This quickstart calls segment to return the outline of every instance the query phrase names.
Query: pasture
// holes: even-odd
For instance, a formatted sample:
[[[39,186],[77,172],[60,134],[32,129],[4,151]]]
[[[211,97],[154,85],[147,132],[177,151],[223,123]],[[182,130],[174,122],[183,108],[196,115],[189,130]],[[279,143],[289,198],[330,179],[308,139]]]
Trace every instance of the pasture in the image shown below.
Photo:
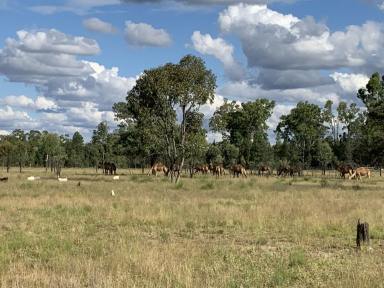
[[[69,182],[59,182],[51,173],[41,169],[26,170],[19,175],[14,168],[9,175],[0,169],[0,176],[9,176],[9,181],[0,184],[0,287],[382,287],[384,282],[384,178],[378,176],[358,182],[339,179],[315,177],[285,178],[251,176],[245,179],[227,176],[217,179],[209,175],[199,175],[192,179],[184,178],[177,185],[170,183],[165,177],[129,174],[127,170],[118,170],[121,179],[113,181],[112,176],[96,175],[93,169],[63,169],[62,174]],[[355,248],[355,230],[358,217],[370,223],[371,248],[364,246],[359,253]],[[27,182],[27,176],[41,176],[39,180]]]

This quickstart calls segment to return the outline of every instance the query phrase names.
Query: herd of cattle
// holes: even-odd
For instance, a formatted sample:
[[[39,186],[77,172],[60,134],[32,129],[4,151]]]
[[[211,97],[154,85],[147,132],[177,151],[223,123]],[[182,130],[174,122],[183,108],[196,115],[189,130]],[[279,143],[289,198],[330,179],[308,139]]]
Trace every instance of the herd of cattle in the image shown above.
[[[303,170],[301,166],[297,165],[280,165],[276,170],[275,175],[273,168],[267,165],[260,165],[256,171],[259,176],[270,176],[274,175],[284,177],[291,176],[289,177],[299,176],[303,176]],[[362,177],[371,177],[371,170],[367,167],[362,167],[354,168],[350,165],[346,164],[336,165],[335,169],[340,173],[340,177],[346,179],[356,179],[361,180]],[[198,165],[191,169],[191,174],[211,174],[219,178],[219,177],[227,174],[225,168],[221,165],[204,164],[202,165]],[[156,176],[161,173],[166,176],[170,176],[170,173],[181,172],[177,166],[173,166],[171,170],[165,165],[161,163],[155,163],[148,173]],[[227,169],[233,177],[247,177],[247,170],[242,164],[235,164],[228,168]],[[111,162],[105,162],[103,163],[99,163],[97,167],[103,170],[104,175],[116,175],[117,166]],[[8,182],[8,177],[0,177],[0,182]],[[252,169],[250,174],[253,174]]]
[[[366,177],[370,178],[371,172],[368,167],[359,167],[355,169],[350,165],[344,164],[340,165],[336,165],[335,169],[340,173],[340,177],[351,179],[355,178],[361,180],[362,177]],[[195,166],[192,170],[192,174],[211,174],[217,177],[217,178],[221,176],[226,175],[226,171],[222,165],[203,164]],[[280,165],[276,170],[276,176],[286,177],[303,176],[303,170],[301,166],[297,165]],[[155,163],[151,168],[148,174],[149,176],[151,174],[156,176],[160,173],[162,173],[166,176],[168,176],[171,170],[165,165],[161,163]],[[247,177],[247,171],[245,167],[241,164],[233,165],[227,169],[233,177]],[[271,176],[275,174],[273,168],[267,165],[260,165],[256,171],[257,175],[262,176]]]

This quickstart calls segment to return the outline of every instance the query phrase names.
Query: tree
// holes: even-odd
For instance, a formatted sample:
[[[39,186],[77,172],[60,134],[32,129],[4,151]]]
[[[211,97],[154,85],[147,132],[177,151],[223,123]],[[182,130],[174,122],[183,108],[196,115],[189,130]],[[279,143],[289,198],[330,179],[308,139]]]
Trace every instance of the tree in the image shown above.
[[[109,155],[110,149],[108,139],[109,129],[107,124],[108,123],[104,121],[99,123],[97,127],[93,132],[91,142],[93,146],[92,153],[96,167],[96,172],[98,168],[98,164],[101,162],[103,165],[107,160]]]
[[[317,153],[317,157],[316,157],[322,167],[323,175],[325,175],[325,170],[328,164],[329,165],[331,163],[334,157],[334,155],[331,147],[328,142],[324,141],[322,141],[318,143]]]
[[[206,162],[210,164],[215,165],[222,164],[223,159],[222,158],[221,152],[217,144],[213,143],[211,145],[210,143],[206,154]]]
[[[366,142],[363,147],[367,150],[367,161],[371,162],[372,164],[382,166],[384,161],[384,81],[380,74],[376,72],[371,77],[365,88],[359,89],[357,96],[365,105],[367,109],[366,120],[363,131]]]
[[[171,179],[176,175],[176,183],[179,179],[184,163],[186,154],[186,143],[189,131],[187,129],[190,120],[188,114],[198,112],[200,106],[208,102],[212,102],[214,98],[214,91],[216,87],[216,79],[213,73],[205,67],[203,60],[195,56],[187,55],[181,59],[178,64],[173,64],[169,63],[163,66],[145,71],[137,81],[136,84],[128,94],[126,103],[118,103],[114,105],[114,110],[117,118],[123,120],[127,123],[135,123],[140,127],[150,127],[151,136],[156,138],[156,142],[163,148],[162,155],[167,159],[168,165],[171,169]],[[180,111],[180,121],[177,121],[177,112]]]
[[[4,158],[5,158],[5,162],[7,170],[7,173],[9,173],[11,162],[11,157],[14,147],[11,141],[9,136],[2,136],[0,139],[1,139],[0,144],[0,156]]]
[[[27,159],[28,146],[27,145],[27,136],[24,132],[24,131],[20,129],[15,129],[11,134],[11,138],[10,138],[13,143],[14,148],[13,151],[15,155],[15,159],[17,160],[19,168],[19,171],[21,174],[22,170],[23,165],[24,167],[25,162]]]
[[[213,131],[222,133],[223,139],[236,146],[239,150],[239,156],[238,163],[241,159],[245,165],[249,165],[253,161],[257,161],[257,154],[264,153],[269,145],[266,132],[268,128],[266,122],[272,113],[275,103],[266,99],[258,99],[252,102],[243,103],[239,106],[235,101],[230,102],[225,100],[224,104],[217,109],[210,121],[210,126]]]
[[[73,135],[69,145],[68,162],[69,166],[74,167],[80,167],[84,166],[84,157],[85,159],[84,150],[84,139],[82,135],[77,131],[73,134]]]
[[[295,150],[300,157],[301,163],[305,165],[311,163],[312,157],[315,153],[314,149],[318,143],[323,139],[326,129],[323,123],[323,118],[320,107],[314,104],[311,104],[307,102],[299,102],[296,107],[291,110],[290,114],[281,116],[280,121],[276,129],[276,133],[281,139]]]

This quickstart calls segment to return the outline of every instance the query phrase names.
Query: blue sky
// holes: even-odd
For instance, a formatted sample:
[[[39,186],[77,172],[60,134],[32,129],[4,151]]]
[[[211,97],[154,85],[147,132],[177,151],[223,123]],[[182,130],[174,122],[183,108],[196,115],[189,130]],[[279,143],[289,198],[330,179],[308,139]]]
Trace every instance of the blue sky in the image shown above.
[[[42,1],[0,0],[0,16],[2,27],[0,34],[0,133],[6,133],[16,128],[46,130],[71,134],[77,130],[88,137],[98,122],[105,120],[113,126],[112,104],[124,100],[126,93],[143,70],[170,62],[176,62],[186,54],[194,54],[202,57],[219,78],[215,104],[202,107],[207,120],[225,98],[241,101],[249,101],[258,98],[268,98],[276,101],[276,107],[269,124],[273,129],[281,115],[288,112],[298,101],[305,100],[321,105],[330,98],[335,104],[341,101],[356,101],[356,90],[367,82],[369,75],[376,71],[382,72],[384,64],[383,50],[384,38],[384,2],[372,0],[273,0],[248,0],[244,2],[231,0],[150,0],[144,1],[122,0],[80,0]]]

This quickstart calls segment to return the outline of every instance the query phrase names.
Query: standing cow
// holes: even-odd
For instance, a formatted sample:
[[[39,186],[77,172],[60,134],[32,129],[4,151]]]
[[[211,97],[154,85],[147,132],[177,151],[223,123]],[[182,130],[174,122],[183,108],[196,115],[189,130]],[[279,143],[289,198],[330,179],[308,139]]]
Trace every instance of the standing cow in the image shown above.
[[[356,168],[353,174],[349,176],[349,180],[355,177],[357,180],[361,180],[362,177],[365,176],[369,178],[371,177],[371,172],[369,168],[367,167],[358,167],[360,168]]]
[[[155,163],[151,168],[148,174],[149,175],[151,174],[157,176],[158,172],[163,172],[164,174],[164,176],[168,176],[169,169],[163,164],[161,163]]]
[[[240,164],[235,164],[237,165],[233,165],[231,168],[232,174],[233,172],[233,177],[237,176],[238,178],[241,174],[241,176],[246,177],[247,177],[246,169]]]

